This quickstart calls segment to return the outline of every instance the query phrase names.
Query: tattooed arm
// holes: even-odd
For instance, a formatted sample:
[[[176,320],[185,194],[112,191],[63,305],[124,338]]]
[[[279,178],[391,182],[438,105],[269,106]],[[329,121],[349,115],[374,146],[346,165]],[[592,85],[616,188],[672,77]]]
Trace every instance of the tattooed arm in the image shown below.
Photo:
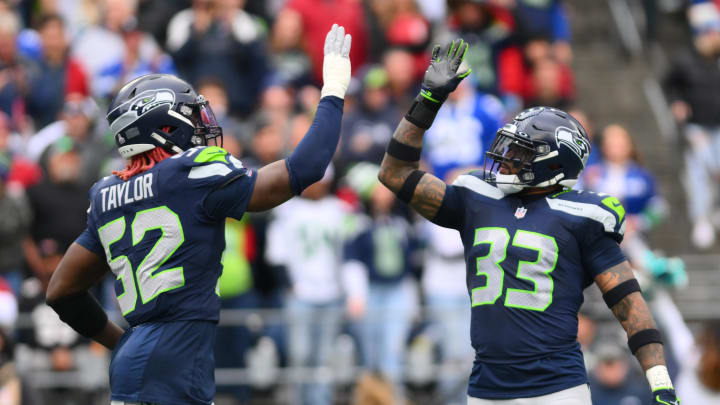
[[[438,178],[426,172],[420,179],[410,203],[413,208],[424,217],[431,220],[435,217],[442,203],[445,192],[446,184]],[[379,177],[380,181],[393,192],[397,194],[412,171],[416,170],[419,166],[418,162],[408,162],[394,158],[386,153],[382,162]],[[418,148],[422,146],[424,130],[403,118],[392,136],[397,141],[410,146]]]
[[[382,183],[397,195],[412,172],[418,169],[419,150],[422,146],[424,130],[430,127],[439,109],[450,93],[455,90],[462,79],[470,73],[470,69],[459,69],[468,50],[468,44],[456,39],[442,48],[438,45],[434,47],[429,67],[425,73],[420,92],[393,135],[394,140],[416,150],[418,155],[409,161],[397,159],[390,154],[385,154],[378,177]],[[445,183],[433,175],[425,173],[418,181],[409,203],[416,211],[429,220],[433,220],[441,207],[446,191]]]
[[[647,329],[655,329],[656,325],[647,305],[640,292],[633,292],[625,297],[610,309],[621,324],[629,337],[640,331]],[[629,262],[625,261],[601,273],[595,277],[595,281],[603,294],[621,283],[634,278]],[[639,348],[635,354],[644,371],[658,365],[665,366],[665,359],[663,345],[658,343],[650,343]]]

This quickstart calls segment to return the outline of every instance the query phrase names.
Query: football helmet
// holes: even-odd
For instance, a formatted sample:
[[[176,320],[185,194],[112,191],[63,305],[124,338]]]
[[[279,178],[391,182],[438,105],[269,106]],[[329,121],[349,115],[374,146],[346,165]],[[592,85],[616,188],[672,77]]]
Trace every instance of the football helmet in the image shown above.
[[[160,146],[170,153],[175,154],[196,146],[207,145],[210,139],[217,145],[222,145],[222,131],[207,100],[202,95],[198,95],[191,85],[175,76],[166,74],[149,74],[137,78],[124,85],[111,103],[106,117],[122,158],[128,158]]]
[[[486,177],[491,176],[498,188],[507,194],[518,192],[528,187],[545,187],[557,184],[569,188],[574,186],[586,164],[591,150],[590,142],[585,130],[579,122],[569,114],[561,110],[548,107],[534,107],[521,112],[509,123],[498,130],[495,138],[485,157],[486,172]]]

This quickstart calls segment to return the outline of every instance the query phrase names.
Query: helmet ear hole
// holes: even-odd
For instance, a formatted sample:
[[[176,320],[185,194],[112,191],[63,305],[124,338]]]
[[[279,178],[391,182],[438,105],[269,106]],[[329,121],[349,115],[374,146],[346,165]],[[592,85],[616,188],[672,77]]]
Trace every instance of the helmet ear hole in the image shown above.
[[[560,170],[564,169],[562,168],[564,167],[560,164],[557,163],[553,164],[548,165],[548,168],[553,171]]]

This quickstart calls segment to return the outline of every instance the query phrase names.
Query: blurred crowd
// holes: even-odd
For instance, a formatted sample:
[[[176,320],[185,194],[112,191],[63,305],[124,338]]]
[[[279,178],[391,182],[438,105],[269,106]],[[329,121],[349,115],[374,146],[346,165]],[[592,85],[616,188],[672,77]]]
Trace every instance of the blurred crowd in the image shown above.
[[[467,60],[473,71],[442,107],[424,140],[424,168],[450,183],[459,173],[479,167],[497,129],[524,106],[543,105],[567,109],[584,124],[594,143],[582,188],[612,193],[624,204],[627,216],[626,254],[662,298],[664,287],[686,284],[683,262],[655,253],[644,236],[667,215],[667,205],[629,132],[619,124],[597,130],[576,102],[568,3],[555,0],[0,0],[0,399],[1,405],[106,403],[108,352],[70,330],[44,302],[44,290],[62,254],[85,227],[88,189],[97,179],[123,167],[103,115],[111,97],[125,82],[147,73],[174,73],[189,81],[208,99],[224,131],[224,147],[249,167],[259,167],[284,157],[308,130],[320,95],[324,36],[332,23],[342,24],[352,36],[353,80],[346,96],[340,147],[324,178],[298,197],[268,213],[228,221],[220,291],[224,310],[216,346],[217,368],[245,370],[243,374],[218,374],[218,405],[265,400],[275,404],[288,394],[297,403],[323,405],[338,400],[360,404],[391,404],[423,397],[418,403],[464,403],[467,374],[474,356],[469,341],[469,306],[460,236],[416,217],[377,181],[377,169],[394,129],[419,89],[431,46],[460,36],[471,45]],[[695,191],[690,204],[696,246],[709,248],[714,242],[714,191],[717,187],[720,148],[719,93],[720,15],[710,2],[690,7],[690,23],[696,33],[694,50],[669,73],[667,81],[674,116],[685,124],[688,141],[687,180]],[[581,315],[580,339],[587,354],[595,404],[644,404],[650,392],[617,333],[596,333],[595,314]],[[700,354],[712,351],[716,363],[675,364],[674,372],[689,375],[687,386],[719,395],[720,328],[713,326],[697,346],[685,327],[674,349]],[[93,291],[116,321],[120,322],[110,276]],[[695,366],[705,371],[705,377],[693,378]],[[674,309],[673,301],[660,299],[661,304]]]

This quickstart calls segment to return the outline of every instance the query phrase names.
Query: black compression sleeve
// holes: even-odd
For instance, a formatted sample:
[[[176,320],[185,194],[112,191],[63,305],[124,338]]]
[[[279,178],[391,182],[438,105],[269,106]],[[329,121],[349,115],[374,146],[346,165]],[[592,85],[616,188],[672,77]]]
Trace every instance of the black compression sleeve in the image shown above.
[[[67,324],[84,337],[90,338],[100,333],[107,323],[108,319],[107,315],[95,298],[86,291],[60,298],[46,303],[59,315],[61,320]]]

